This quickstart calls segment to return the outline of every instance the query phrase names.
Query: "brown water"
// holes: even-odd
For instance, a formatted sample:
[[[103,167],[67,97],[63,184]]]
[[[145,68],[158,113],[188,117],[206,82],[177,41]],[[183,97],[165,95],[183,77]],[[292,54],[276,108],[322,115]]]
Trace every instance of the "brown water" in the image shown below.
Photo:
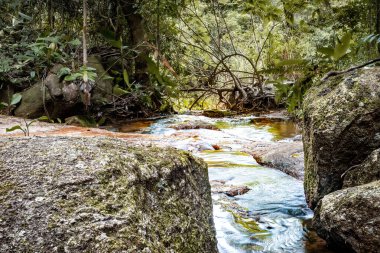
[[[286,120],[279,118],[256,118],[252,120],[252,124],[256,127],[258,128],[265,129],[274,136],[274,140],[280,140],[282,139],[294,137],[296,135],[301,134],[301,130],[298,125],[288,120]]]

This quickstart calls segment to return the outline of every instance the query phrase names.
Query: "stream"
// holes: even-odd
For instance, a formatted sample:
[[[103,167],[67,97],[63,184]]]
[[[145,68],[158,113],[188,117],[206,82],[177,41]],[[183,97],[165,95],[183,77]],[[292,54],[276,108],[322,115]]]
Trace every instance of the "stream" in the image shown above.
[[[290,252],[325,253],[332,252],[327,249],[325,243],[312,231],[308,229],[313,213],[307,206],[304,195],[303,182],[275,169],[260,166],[250,155],[242,152],[244,144],[252,142],[292,142],[299,134],[299,130],[296,125],[285,118],[280,118],[269,116],[263,119],[252,116],[232,118],[214,119],[201,116],[183,115],[178,115],[154,121],[140,121],[118,125],[114,131],[162,135],[171,146],[191,151],[197,156],[203,158],[209,166],[209,179],[222,181],[229,185],[245,185],[251,189],[248,193],[229,198],[223,194],[213,193],[213,212],[219,251],[220,253],[245,252]],[[209,129],[176,130],[170,126],[189,123],[198,121],[204,122],[214,126],[221,130]],[[212,144],[217,144],[219,150],[209,150]]]

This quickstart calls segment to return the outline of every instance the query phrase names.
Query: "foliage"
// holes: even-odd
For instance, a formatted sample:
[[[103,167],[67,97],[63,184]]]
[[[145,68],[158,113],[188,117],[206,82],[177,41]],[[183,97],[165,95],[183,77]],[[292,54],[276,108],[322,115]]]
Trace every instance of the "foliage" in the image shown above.
[[[13,94],[11,99],[10,99],[9,103],[7,102],[1,102],[0,105],[0,110],[6,107],[11,106],[18,104],[21,100],[22,99],[22,95],[19,93],[15,93],[17,94]]]
[[[44,121],[48,120],[48,117],[44,116],[41,117],[37,119],[27,122],[26,119],[22,119],[24,120],[24,124],[22,125],[16,125],[12,127],[8,128],[6,128],[6,132],[12,132],[18,130],[22,131],[23,132],[25,136],[30,136],[30,129],[31,125],[38,121]]]
[[[98,76],[96,72],[96,69],[94,68],[82,66],[79,70],[73,73],[71,71],[69,68],[64,68],[60,69],[59,76],[62,77],[64,76],[64,80],[69,82],[79,80],[95,82]]]
[[[371,9],[377,8],[375,0],[228,0],[174,0],[140,1],[134,0],[120,1],[108,0],[96,1],[88,0],[88,42],[89,52],[100,54],[114,83],[113,94],[117,109],[142,111],[146,108],[158,111],[180,96],[193,98],[188,107],[199,108],[208,101],[223,101],[223,106],[233,106],[236,99],[246,99],[244,105],[255,103],[255,98],[263,96],[263,86],[274,83],[277,91],[275,97],[278,104],[285,104],[291,112],[301,108],[303,95],[314,81],[330,70],[347,68],[356,62],[363,62],[378,56],[378,45],[380,41],[380,16]],[[12,84],[17,94],[37,80],[44,78],[55,63],[64,64],[57,75],[66,82],[95,81],[98,77],[93,69],[83,66],[82,61],[80,36],[83,22],[83,10],[81,1],[0,0],[0,81],[2,89]],[[193,95],[179,93],[196,90]],[[200,90],[209,90],[207,94]],[[254,96],[247,96],[250,91]]]

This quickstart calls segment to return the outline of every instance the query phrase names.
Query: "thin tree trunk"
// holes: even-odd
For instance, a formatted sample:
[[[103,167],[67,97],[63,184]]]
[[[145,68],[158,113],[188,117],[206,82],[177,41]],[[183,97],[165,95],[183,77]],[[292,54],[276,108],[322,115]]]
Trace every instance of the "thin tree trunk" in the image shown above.
[[[157,56],[157,66],[159,69],[160,57],[160,53],[161,55],[160,48],[160,0],[157,0],[157,21],[156,34],[156,38]]]
[[[47,4],[48,10],[48,21],[49,29],[50,31],[54,30],[54,12],[52,4],[52,0],[48,0]]]
[[[87,0],[83,0],[83,66],[86,67],[87,67],[88,61],[87,44],[87,8]]]
[[[88,18],[87,0],[83,0],[83,46],[83,67],[85,68],[83,76],[83,82],[81,86],[81,89],[83,93],[83,97],[82,100],[85,106],[85,109],[88,110],[88,108],[91,104],[91,93],[90,93],[92,88],[89,82],[87,70],[88,59],[87,44],[87,16]]]

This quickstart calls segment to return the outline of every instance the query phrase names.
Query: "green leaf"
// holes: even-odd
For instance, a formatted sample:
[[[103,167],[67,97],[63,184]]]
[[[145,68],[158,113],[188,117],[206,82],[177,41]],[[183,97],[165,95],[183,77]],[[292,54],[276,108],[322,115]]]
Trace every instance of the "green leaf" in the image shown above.
[[[352,36],[352,34],[347,32],[337,44],[334,50],[333,59],[337,61],[338,60],[347,54],[349,49]]]
[[[129,88],[130,86],[128,73],[126,69],[124,69],[123,72],[123,78],[125,83]]]
[[[378,34],[374,35],[367,41],[370,43],[371,43],[380,37],[380,35]]]
[[[71,74],[71,69],[67,67],[64,67],[60,68],[57,74],[59,78],[63,78],[61,77],[69,75]]]
[[[24,19],[30,21],[32,20],[32,17],[25,14],[21,12],[19,12],[19,16]]]
[[[109,40],[108,42],[114,47],[120,49],[121,49],[123,45],[122,46],[122,41],[120,40]]]
[[[277,63],[276,66],[277,67],[287,66],[292,65],[300,65],[304,63],[305,61],[302,59],[290,59],[288,60],[283,60]]]
[[[363,42],[368,42],[375,36],[377,36],[375,34],[371,34],[367,36],[362,39]]]
[[[73,46],[80,46],[82,44],[80,40],[78,39],[74,39],[76,40],[73,40],[67,43]]]
[[[328,57],[332,57],[334,54],[334,48],[330,47],[320,47],[322,48],[318,48],[317,51],[323,54]]]
[[[104,75],[102,78],[102,80],[113,80],[114,78],[109,75]]]
[[[93,72],[87,72],[88,79],[94,82],[95,82],[96,78],[97,78],[97,74]]]
[[[113,88],[113,94],[118,95],[116,96],[120,96],[125,95],[129,93],[128,91],[123,89],[117,85]]]
[[[14,126],[10,128],[6,128],[6,132],[12,132],[18,130],[24,131],[20,125],[15,125],[17,126]]]
[[[49,118],[46,116],[42,116],[38,118],[38,121],[49,121]]]
[[[90,67],[86,66],[88,67],[82,66],[80,69],[80,70],[85,71],[87,71],[96,72],[96,68]]]
[[[100,126],[104,125],[105,121],[106,123],[107,118],[106,117],[102,117],[97,123],[98,126]]]
[[[69,75],[64,78],[64,80],[70,82],[70,81],[74,81],[79,78],[83,76],[82,75],[81,73],[75,73],[70,75]]]
[[[21,101],[22,97],[21,93],[17,93],[13,95],[11,99],[11,105],[15,105],[19,103]]]

